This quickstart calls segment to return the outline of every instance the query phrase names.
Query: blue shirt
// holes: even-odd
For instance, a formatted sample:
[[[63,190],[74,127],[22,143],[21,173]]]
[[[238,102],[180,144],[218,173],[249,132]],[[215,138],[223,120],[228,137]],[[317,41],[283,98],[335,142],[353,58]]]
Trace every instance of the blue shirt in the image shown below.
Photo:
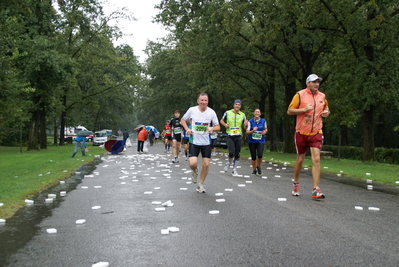
[[[248,143],[266,143],[266,139],[265,136],[262,135],[262,131],[267,128],[267,123],[265,119],[261,118],[257,121],[253,120],[255,119],[253,117],[251,120],[250,118],[248,125],[247,130],[251,130],[255,127],[258,127],[256,132],[253,133],[248,136]]]
[[[80,135],[76,137],[75,140],[77,142],[82,142],[85,147],[86,147],[86,142],[85,144],[86,138],[86,136],[82,135]]]

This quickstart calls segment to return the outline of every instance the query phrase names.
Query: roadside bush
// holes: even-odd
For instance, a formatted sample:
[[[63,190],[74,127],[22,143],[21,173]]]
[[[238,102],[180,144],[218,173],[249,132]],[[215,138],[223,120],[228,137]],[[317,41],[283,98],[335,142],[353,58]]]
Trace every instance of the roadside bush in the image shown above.
[[[5,129],[3,128],[0,132],[0,145],[3,146],[19,146],[20,142],[20,132],[16,130],[10,129]]]
[[[399,149],[377,148],[375,148],[375,157],[376,161],[382,163],[395,164],[399,164]],[[362,161],[363,157],[363,147],[341,146],[340,153],[340,158],[347,159],[358,160]],[[325,151],[333,151],[333,157],[337,159],[339,152],[339,146],[323,145],[322,150]]]

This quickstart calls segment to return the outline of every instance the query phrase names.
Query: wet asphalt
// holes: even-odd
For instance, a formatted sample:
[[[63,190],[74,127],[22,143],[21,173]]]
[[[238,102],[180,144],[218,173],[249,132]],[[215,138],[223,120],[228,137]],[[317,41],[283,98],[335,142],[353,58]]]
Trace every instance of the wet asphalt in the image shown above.
[[[126,152],[118,155],[104,154],[94,162],[84,166],[63,183],[42,192],[35,198],[35,204],[25,207],[0,227],[0,266],[89,266],[101,262],[110,266],[166,266],[170,267],[193,266],[399,266],[399,189],[360,181],[354,181],[346,177],[322,174],[321,187],[326,196],[326,200],[316,201],[311,199],[311,170],[303,170],[301,176],[301,197],[291,197],[293,167],[267,161],[262,164],[263,176],[251,176],[250,162],[247,158],[240,161],[239,178],[222,171],[227,156],[222,153],[212,157],[210,171],[205,184],[206,194],[196,193],[196,186],[190,182],[191,172],[182,156],[179,164],[173,164],[171,155],[164,153],[162,144],[153,145],[146,154],[137,154],[135,142]],[[57,195],[52,203],[44,203],[49,194]],[[169,200],[172,204],[163,211],[156,210]],[[46,230],[55,228],[57,233],[48,234]],[[75,224],[79,219],[85,219],[85,224]],[[175,232],[161,233],[168,228]],[[210,211],[219,211],[215,216]],[[65,197],[59,194],[65,190]]]

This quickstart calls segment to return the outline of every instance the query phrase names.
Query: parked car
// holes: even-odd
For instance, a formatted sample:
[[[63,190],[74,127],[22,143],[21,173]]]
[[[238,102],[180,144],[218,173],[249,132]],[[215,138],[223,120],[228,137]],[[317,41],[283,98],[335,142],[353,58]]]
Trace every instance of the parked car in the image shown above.
[[[213,145],[214,143],[214,147],[220,147],[226,149],[227,147],[227,136],[229,136],[225,133],[218,133],[218,135],[216,139],[215,138]]]
[[[93,146],[98,145],[102,145],[108,140],[108,136],[106,131],[98,131],[94,133],[93,140]]]

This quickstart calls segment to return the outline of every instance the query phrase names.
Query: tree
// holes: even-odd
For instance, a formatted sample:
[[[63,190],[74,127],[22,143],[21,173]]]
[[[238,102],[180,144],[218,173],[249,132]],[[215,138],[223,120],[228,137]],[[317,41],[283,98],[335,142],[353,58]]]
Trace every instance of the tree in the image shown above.
[[[323,0],[320,1],[328,12],[330,17],[328,30],[335,33],[338,38],[335,39],[333,73],[336,93],[340,95],[346,95],[348,106],[337,103],[342,111],[353,109],[344,118],[348,125],[354,121],[346,118],[358,118],[352,114],[357,114],[363,116],[363,160],[368,161],[374,160],[374,142],[375,120],[380,113],[383,117],[386,109],[396,105],[398,94],[396,87],[398,80],[398,47],[397,38],[399,34],[399,30],[397,26],[399,22],[399,4],[395,1],[332,1],[328,3]],[[348,82],[350,82],[350,88],[348,91]]]

